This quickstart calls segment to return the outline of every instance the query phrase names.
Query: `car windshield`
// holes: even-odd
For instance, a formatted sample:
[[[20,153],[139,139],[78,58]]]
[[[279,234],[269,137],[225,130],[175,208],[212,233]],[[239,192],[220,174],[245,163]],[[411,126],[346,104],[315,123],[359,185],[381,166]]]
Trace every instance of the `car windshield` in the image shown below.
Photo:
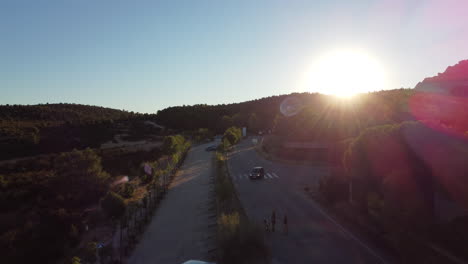
[[[263,172],[263,168],[254,168],[253,171],[253,173],[262,173]]]

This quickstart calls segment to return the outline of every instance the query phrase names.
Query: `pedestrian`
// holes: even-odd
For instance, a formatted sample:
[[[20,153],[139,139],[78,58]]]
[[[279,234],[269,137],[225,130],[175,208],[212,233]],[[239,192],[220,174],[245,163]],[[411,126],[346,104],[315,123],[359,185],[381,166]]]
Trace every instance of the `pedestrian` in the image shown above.
[[[275,210],[272,211],[271,219],[271,223],[272,227],[271,228],[272,232],[275,232],[275,228],[276,216]]]
[[[285,214],[283,222],[284,226],[284,232],[287,236],[288,232],[288,228],[287,221],[288,221],[287,219],[287,215]]]
[[[269,227],[268,222],[266,218],[264,218],[264,223],[265,231],[268,232],[269,231]]]

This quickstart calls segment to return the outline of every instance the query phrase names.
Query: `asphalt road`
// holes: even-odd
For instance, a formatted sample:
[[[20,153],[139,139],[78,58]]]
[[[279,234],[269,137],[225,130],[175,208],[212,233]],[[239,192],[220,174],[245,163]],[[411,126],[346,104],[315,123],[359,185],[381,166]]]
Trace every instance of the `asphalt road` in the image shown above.
[[[328,168],[322,167],[283,164],[271,162],[258,155],[253,146],[251,138],[243,140],[229,155],[228,165],[231,176],[247,214],[250,219],[261,224],[265,218],[271,221],[272,210],[276,210],[276,232],[265,233],[267,242],[272,250],[272,263],[347,263],[387,263],[376,250],[360,239],[343,228],[322,210],[318,204],[308,197],[304,188],[309,187],[312,191],[316,186],[320,178],[326,176],[329,172]],[[261,166],[265,168],[266,178],[261,180],[248,180],[248,174],[253,166]],[[283,233],[283,217],[287,214],[289,231],[287,235]]]
[[[161,203],[139,243],[128,260],[132,264],[167,264],[171,263],[178,264],[192,259],[208,261],[213,258],[213,253],[215,248],[216,214],[212,193],[213,184],[210,178],[213,174],[212,162],[213,152],[206,152],[205,148],[213,143],[192,147],[184,163],[171,184],[167,195]]]

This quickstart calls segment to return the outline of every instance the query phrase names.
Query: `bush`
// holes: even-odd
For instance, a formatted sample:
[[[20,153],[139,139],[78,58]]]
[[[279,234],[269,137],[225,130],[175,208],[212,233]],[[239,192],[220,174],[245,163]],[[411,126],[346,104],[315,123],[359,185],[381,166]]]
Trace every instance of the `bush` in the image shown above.
[[[64,201],[68,203],[72,206],[82,206],[94,202],[104,194],[107,187],[107,181],[109,178],[109,174],[102,169],[100,157],[91,149],[87,149],[82,151],[75,150],[71,152],[61,154],[54,160],[54,169],[56,176],[53,180],[52,184],[57,196],[61,196],[64,197]]]
[[[89,242],[86,246],[82,251],[83,259],[87,262],[92,263],[96,262],[97,258],[97,243],[95,242]]]
[[[222,214],[218,222],[219,228],[219,242],[221,253],[221,263],[260,263],[268,257],[269,253],[263,239],[263,234],[261,228],[250,223],[237,212],[229,214]]]
[[[225,156],[221,153],[216,151],[216,167],[217,171],[216,186],[215,190],[218,203],[218,243],[220,250],[220,263],[259,263],[266,262],[269,255],[269,251],[264,242],[262,230],[249,222],[242,209],[239,201],[236,196],[235,189],[229,177],[226,173],[225,162]]]
[[[220,224],[221,233],[227,237],[231,237],[237,232],[238,232],[240,226],[240,222],[239,213],[235,212],[231,214],[222,214],[218,222],[219,226]]]
[[[171,155],[175,153],[179,152],[183,150],[186,142],[184,137],[180,135],[174,135],[170,136],[166,136],[163,141],[163,144],[162,149],[164,153],[164,154]]]
[[[125,182],[122,192],[122,196],[126,198],[131,198],[135,190],[135,187],[133,183],[127,182],[126,184]]]
[[[240,128],[234,127],[229,127],[225,132],[223,136],[223,142],[225,138],[228,141],[230,145],[233,145],[239,142],[242,137],[242,132]]]
[[[230,199],[232,195],[233,189],[229,181],[226,176],[224,179],[219,179],[216,185],[216,191],[218,198],[219,199],[221,203],[226,201]]]
[[[100,200],[101,207],[108,216],[117,218],[122,216],[124,214],[126,207],[126,205],[123,198],[119,195],[111,191],[110,191],[106,194],[107,195]]]
[[[76,257],[72,257],[71,261],[70,259],[70,264],[81,264],[81,260],[80,258],[75,256]]]

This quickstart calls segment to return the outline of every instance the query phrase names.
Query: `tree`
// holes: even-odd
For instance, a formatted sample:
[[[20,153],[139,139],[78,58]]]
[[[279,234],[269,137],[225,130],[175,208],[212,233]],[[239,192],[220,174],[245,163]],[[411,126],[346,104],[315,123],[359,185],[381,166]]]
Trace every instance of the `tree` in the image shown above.
[[[179,135],[172,135],[170,136],[166,136],[163,141],[163,145],[162,147],[163,153],[167,155],[171,155],[183,149],[185,142],[185,140],[183,136]]]
[[[211,139],[213,136],[213,134],[209,129],[205,128],[199,128],[196,132],[196,136],[199,141],[200,141],[207,139]]]
[[[78,257],[74,256],[74,258],[73,256],[70,262],[70,264],[81,264],[81,259]]]
[[[225,130],[227,129],[233,125],[233,121],[231,117],[226,115],[222,117],[220,122],[221,130]]]
[[[232,116],[233,125],[237,127],[242,127],[246,124],[244,124],[244,120],[241,114],[239,113],[236,114]]]
[[[114,218],[118,218],[124,214],[126,207],[125,201],[124,200],[121,196],[116,193],[109,191],[106,195],[106,196],[101,199],[100,203],[101,207],[107,215]]]
[[[254,113],[252,113],[249,117],[248,124],[249,130],[250,130],[256,133],[259,129],[259,121],[256,114]]]
[[[367,129],[356,139],[350,144],[345,156],[345,164],[353,183],[353,200],[359,203],[366,212],[369,204],[369,193],[375,193],[385,199],[385,207],[392,207],[410,211],[415,215],[432,214],[433,204],[433,192],[431,171],[419,156],[410,147],[404,136],[405,131],[412,130],[419,134],[424,134],[422,124],[415,122],[408,122],[400,124],[379,126]]]
[[[240,128],[234,127],[230,127],[230,128],[226,130],[223,136],[223,140],[225,139],[230,143],[228,144],[233,145],[235,144],[240,140],[242,136],[242,132]]]

